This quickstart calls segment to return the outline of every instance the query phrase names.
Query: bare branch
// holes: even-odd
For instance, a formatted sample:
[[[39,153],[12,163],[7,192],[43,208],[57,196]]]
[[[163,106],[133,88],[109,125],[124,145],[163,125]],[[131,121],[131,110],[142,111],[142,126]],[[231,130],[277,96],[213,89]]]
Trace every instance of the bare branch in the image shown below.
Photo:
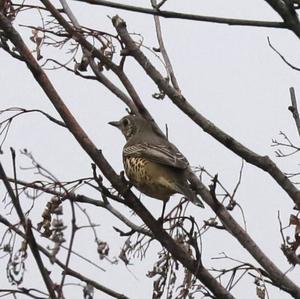
[[[88,62],[98,81],[101,83],[114,94],[126,104],[133,113],[137,114],[139,113],[136,107],[130,98],[123,92],[104,75],[99,69],[93,58],[90,53],[86,48],[82,46],[82,49],[84,54],[88,60]],[[81,27],[77,19],[73,13],[65,0],[60,0],[60,2],[63,6],[64,10],[75,27],[79,29]]]
[[[271,44],[270,39],[271,38],[267,37],[268,43],[272,50],[280,56],[280,57],[288,66],[297,71],[300,71],[300,68],[297,67],[293,65],[289,62],[287,60],[275,47]]]
[[[14,297],[15,295],[16,294],[20,294],[25,295],[31,298],[38,299],[46,299],[48,298],[47,294],[38,290],[34,289],[27,289],[23,287],[21,289],[21,287],[18,289],[0,289],[0,293],[4,293],[6,294],[2,294],[0,297],[5,297],[5,296],[13,294]],[[37,294],[38,295],[34,295],[33,292],[36,292]],[[41,297],[41,295],[43,295],[46,297]]]
[[[159,44],[159,50],[162,54],[164,61],[165,62],[167,71],[170,77],[172,83],[175,89],[179,92],[180,92],[180,89],[176,78],[174,72],[172,65],[165,47],[162,35],[161,26],[159,18],[159,16],[155,15],[154,14],[154,18],[156,30],[157,39]],[[151,0],[153,8],[157,7],[157,1],[155,0]]]
[[[62,276],[60,285],[58,291],[58,295],[59,297],[63,297],[63,288],[66,277],[67,270],[69,267],[69,265],[71,257],[72,250],[74,242],[75,234],[77,230],[76,222],[76,218],[74,204],[71,200],[70,202],[72,215],[71,224],[71,234],[68,248],[67,253],[64,269]]]
[[[291,105],[288,109],[291,111],[296,124],[297,132],[298,130],[298,134],[300,137],[300,123],[299,112],[298,110],[296,97],[294,88],[292,87],[289,88],[290,92],[292,107]]]
[[[51,194],[56,196],[62,200],[68,199],[74,202],[84,203],[104,208],[110,212],[118,219],[129,227],[134,231],[152,237],[152,233],[148,230],[135,224],[126,217],[116,209],[108,202],[105,202],[98,199],[94,199],[81,194],[76,194],[73,192],[69,192],[63,193],[49,187],[43,185],[36,182],[31,183],[20,180],[16,180],[17,184],[26,187],[24,188],[29,188],[47,193],[47,194]],[[14,182],[14,179],[8,178],[8,182]],[[106,196],[110,196],[107,193]]]
[[[16,114],[11,117],[1,121],[1,124],[7,121],[10,121],[20,115],[28,113],[37,112],[43,115],[48,119],[54,123],[65,128],[66,128],[66,125],[61,121],[53,117],[47,113],[39,109],[27,109],[19,107],[11,107],[9,108],[4,110],[0,110],[0,114],[1,114],[5,112],[17,112]]]
[[[287,157],[293,155],[298,152],[300,151],[300,147],[294,144],[290,139],[284,132],[280,132],[280,134],[283,138],[286,141],[277,141],[277,139],[272,139],[272,143],[271,146],[274,147],[282,147],[287,148],[291,151],[287,152],[283,151],[280,149],[276,150],[275,152],[277,157],[281,158],[283,157]]]
[[[203,16],[192,14],[188,14],[169,11],[162,10],[158,9],[151,9],[134,6],[110,1],[102,0],[77,0],[75,1],[85,2],[91,4],[104,6],[116,8],[124,10],[137,12],[146,14],[155,15],[167,18],[172,18],[183,19],[187,20],[208,22],[224,24],[242,26],[266,27],[277,28],[286,28],[284,23],[280,22],[274,22],[251,20],[247,20],[224,18],[213,17],[207,16]]]

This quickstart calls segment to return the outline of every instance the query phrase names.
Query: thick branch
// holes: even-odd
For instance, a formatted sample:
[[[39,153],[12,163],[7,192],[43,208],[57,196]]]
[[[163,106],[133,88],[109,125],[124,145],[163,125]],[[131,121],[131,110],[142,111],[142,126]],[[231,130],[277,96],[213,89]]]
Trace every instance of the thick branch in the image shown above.
[[[293,7],[292,1],[290,0],[265,0],[281,17],[284,21],[285,27],[293,31],[298,38],[300,38],[300,24],[296,13]]]

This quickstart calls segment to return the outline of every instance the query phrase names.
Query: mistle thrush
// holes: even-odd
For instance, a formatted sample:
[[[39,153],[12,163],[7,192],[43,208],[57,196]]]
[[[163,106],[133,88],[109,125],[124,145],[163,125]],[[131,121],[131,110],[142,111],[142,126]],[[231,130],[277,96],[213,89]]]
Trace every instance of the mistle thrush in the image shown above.
[[[131,183],[141,192],[151,197],[161,200],[165,203],[169,200],[170,196],[176,193],[180,193],[195,204],[199,206],[204,207],[202,203],[194,191],[190,188],[186,174],[189,164],[187,160],[176,147],[176,146],[169,142],[166,137],[155,128],[150,121],[138,116],[128,115],[117,121],[108,122],[109,124],[119,128],[125,137],[127,141],[123,149],[123,160],[125,172]]]

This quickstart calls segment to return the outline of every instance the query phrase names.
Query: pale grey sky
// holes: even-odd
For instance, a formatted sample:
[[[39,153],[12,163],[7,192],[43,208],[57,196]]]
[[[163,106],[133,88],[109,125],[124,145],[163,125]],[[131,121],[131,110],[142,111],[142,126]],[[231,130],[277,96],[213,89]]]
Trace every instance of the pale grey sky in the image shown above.
[[[161,19],[164,40],[183,94],[196,109],[219,127],[259,154],[268,155],[285,171],[297,171],[298,161],[296,156],[286,159],[277,159],[274,154],[274,148],[270,147],[272,138],[279,138],[278,133],[283,130],[297,143],[298,139],[293,119],[287,108],[290,104],[289,87],[293,85],[300,99],[299,74],[284,64],[268,45],[267,38],[293,63],[300,66],[299,41],[293,34],[285,30],[231,26],[170,19]],[[192,166],[203,166],[213,174],[218,173],[220,179],[229,190],[234,190],[242,161],[195,125],[166,98],[162,101],[154,100],[151,96],[158,89],[131,58],[125,69],[146,105],[162,129],[168,124],[169,138],[186,155]],[[65,71],[48,71],[49,76],[71,111],[94,142],[99,147],[118,172],[122,170],[121,151],[125,141],[119,132],[106,123],[112,120],[116,120],[125,114],[125,106],[98,83],[80,79]],[[90,160],[67,131],[54,125],[41,116],[28,114],[14,122],[4,146],[4,153],[1,157],[8,173],[11,173],[9,146],[18,150],[27,148],[41,164],[63,181],[91,175]],[[281,240],[277,216],[279,210],[283,223],[287,224],[293,206],[292,202],[268,175],[253,166],[245,163],[242,184],[236,196],[245,213],[248,232],[267,254],[285,273],[290,267],[280,250]],[[157,256],[151,253],[142,261],[136,259],[133,266],[125,267],[121,261],[118,266],[97,260],[92,234],[81,232],[76,240],[76,250],[86,256],[93,257],[97,263],[108,270],[104,273],[86,264],[74,258],[71,263],[76,268],[105,285],[132,298],[151,298],[152,280],[144,276]],[[0,77],[2,94],[1,109],[13,106],[42,109],[57,117],[56,112],[25,66],[0,51]],[[109,18],[118,13],[126,22],[129,30],[144,36],[144,45],[151,48],[156,45],[153,17],[149,16],[69,1],[71,7],[82,25],[116,33]],[[237,18],[251,18],[265,20],[280,20],[263,0],[243,1],[214,1],[168,1],[165,9],[209,15]],[[210,259],[223,252],[234,258],[245,261],[249,254],[232,238],[222,231],[210,232],[203,236],[203,260],[206,267],[220,266],[220,261]],[[102,224],[98,230],[100,238],[108,241],[111,247],[111,257],[117,256],[124,241],[112,230],[112,224],[123,228],[125,227],[103,210],[92,208],[89,212],[94,222]],[[242,283],[232,291],[236,298],[246,299],[255,298],[255,284]],[[160,213],[161,203],[143,196],[142,201],[156,216]],[[82,298],[80,288],[70,286],[66,293],[72,299]],[[213,215],[210,209],[196,211],[199,223]],[[286,294],[270,288],[270,298],[281,299],[290,298]],[[59,54],[51,49],[42,50],[64,62],[65,48]],[[18,170],[19,177],[26,180],[35,179],[31,171]],[[298,268],[289,274],[295,283],[299,283],[300,272]],[[25,277],[25,284],[38,277],[28,277],[32,266],[28,262]],[[28,24],[33,20],[29,12],[22,17],[20,23]],[[163,72],[158,60],[145,48],[145,52]],[[6,281],[3,260],[0,260],[0,269],[3,274],[0,285]],[[131,4],[147,6],[149,1],[125,1]],[[28,166],[30,161],[19,156],[19,166]],[[233,214],[242,225],[241,214],[236,210]],[[28,37],[31,31],[18,28]],[[98,292],[95,298],[109,298]],[[42,208],[48,198],[36,205]],[[8,212],[3,203],[0,208],[4,213]],[[88,190],[90,196],[98,196],[94,191]],[[26,38],[27,44],[33,49],[34,45]],[[36,208],[36,223],[40,217]],[[254,278],[246,278],[247,283]],[[0,226],[1,235],[4,228]]]

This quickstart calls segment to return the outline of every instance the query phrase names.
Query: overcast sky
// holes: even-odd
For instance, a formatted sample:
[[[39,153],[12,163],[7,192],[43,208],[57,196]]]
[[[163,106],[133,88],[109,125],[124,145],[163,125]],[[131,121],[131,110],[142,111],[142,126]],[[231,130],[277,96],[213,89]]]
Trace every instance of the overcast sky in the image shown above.
[[[290,104],[289,87],[294,86],[296,93],[300,99],[299,74],[284,64],[267,43],[268,36],[275,47],[294,64],[300,66],[299,41],[293,34],[285,30],[231,26],[171,19],[161,19],[165,44],[171,59],[182,93],[196,109],[223,130],[259,154],[268,155],[285,171],[298,171],[298,161],[296,156],[286,159],[275,158],[274,148],[270,147],[273,138],[279,138],[279,132],[283,131],[297,143],[297,133],[291,114],[287,108]],[[160,102],[150,96],[158,90],[153,83],[130,58],[126,70],[148,109],[162,129],[168,124],[169,138],[185,155],[193,166],[203,166],[212,174],[218,173],[220,181],[232,191],[237,181],[242,161],[194,124],[166,98]],[[63,70],[48,71],[49,76],[71,111],[96,145],[100,148],[118,172],[122,170],[121,151],[125,141],[119,132],[106,123],[112,120],[117,120],[125,114],[125,106],[114,96],[98,83],[81,79]],[[27,148],[39,162],[61,180],[69,180],[91,176],[90,159],[67,131],[51,123],[41,116],[30,114],[14,121],[4,147],[4,153],[1,157],[7,172],[11,175],[10,146],[18,150]],[[285,272],[290,268],[280,249],[281,240],[277,215],[279,210],[284,224],[288,224],[293,205],[292,201],[276,184],[271,177],[249,164],[245,164],[241,186],[236,199],[243,208],[246,218],[248,232],[267,255]],[[82,270],[90,277],[132,298],[151,298],[152,281],[144,276],[156,258],[155,252],[142,261],[136,259],[128,269],[121,263],[117,266],[96,259],[92,234],[81,232],[76,240],[76,250],[82,254],[93,257],[97,263],[107,269],[106,274],[90,266],[84,270],[85,263],[75,259],[70,263],[74,268]],[[1,109],[15,106],[27,108],[38,108],[58,117],[53,107],[24,64],[13,59],[1,50],[0,55]],[[151,48],[157,45],[154,28],[153,16],[145,15],[68,1],[80,24],[116,34],[109,18],[118,13],[126,22],[129,31],[143,35],[144,45]],[[169,1],[164,8],[169,10],[224,17],[269,20],[281,20],[263,0],[241,1],[205,1]],[[247,260],[249,256],[234,239],[222,232],[210,232],[203,237],[203,258],[206,265],[220,267],[220,261],[210,260],[223,252],[236,259]],[[117,256],[124,241],[112,230],[112,223],[121,228],[125,227],[103,210],[93,208],[89,212],[94,222],[102,224],[98,230],[100,238],[109,242],[111,247],[111,257]],[[242,283],[232,292],[236,297],[246,299],[255,298],[255,284]],[[161,203],[143,196],[142,201],[157,217],[160,213]],[[53,55],[62,62],[66,61],[67,47],[60,52],[45,48],[45,57]],[[200,223],[214,214],[207,208],[196,213]],[[19,177],[28,180],[36,178],[32,171],[18,169]],[[15,24],[32,24],[32,14],[28,13],[20,17]],[[50,197],[46,197],[33,212],[36,224],[39,220],[39,213]],[[80,288],[69,287],[67,294],[72,298],[81,298]],[[24,35],[25,41],[33,49],[34,45],[29,39],[30,31],[16,26]],[[271,289],[270,298],[290,298],[285,294]],[[144,53],[163,71],[159,61],[144,47]],[[299,284],[300,271],[296,269],[288,275]],[[31,164],[27,159],[20,156],[18,160],[19,166],[25,167]],[[125,1],[132,4],[149,6],[149,1]],[[241,213],[237,210],[233,214],[242,225]],[[4,260],[0,260],[0,269],[5,277]],[[0,209],[5,213],[10,212],[3,202]],[[25,276],[25,283],[38,278]],[[109,298],[99,293],[95,298]],[[35,25],[40,25],[36,14]],[[98,196],[89,189],[88,194]],[[0,235],[5,230],[0,225]],[[27,275],[32,269],[27,265]],[[133,215],[132,221],[138,221]],[[1,279],[0,287],[5,279]]]

